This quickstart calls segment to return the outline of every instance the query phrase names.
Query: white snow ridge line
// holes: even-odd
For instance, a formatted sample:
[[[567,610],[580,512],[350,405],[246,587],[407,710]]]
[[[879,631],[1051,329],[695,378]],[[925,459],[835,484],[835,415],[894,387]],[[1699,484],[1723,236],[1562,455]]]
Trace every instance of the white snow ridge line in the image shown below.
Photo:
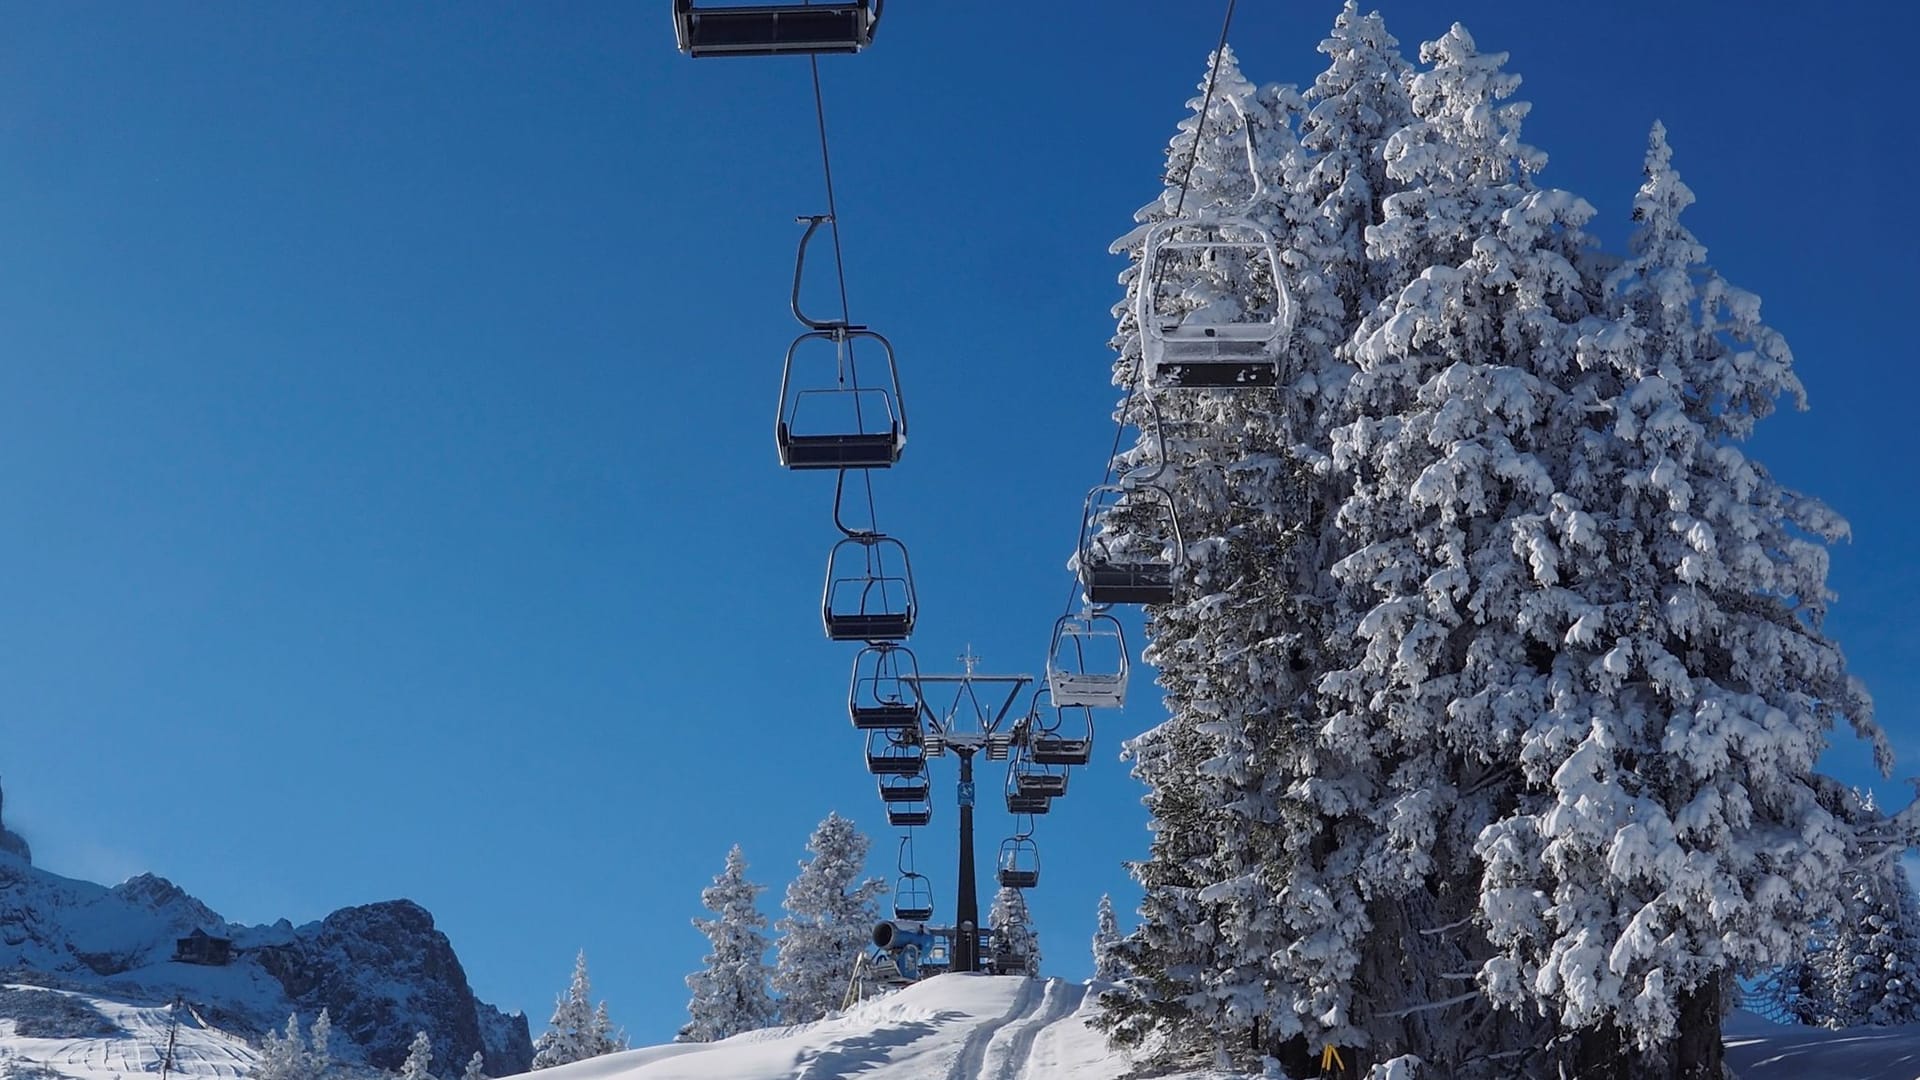
[[[1007,1042],[995,1075],[998,1080],[1026,1080],[1033,1046],[1042,1031],[1077,1010],[1085,994],[1085,986],[1071,986],[1058,979],[1050,979],[1046,982],[1040,1008],[1034,1018],[1020,1025]]]
[[[948,1080],[978,1080],[985,1075],[983,1071],[987,1051],[995,1036],[1009,1024],[1033,1012],[1036,1005],[1034,989],[1040,980],[1029,978],[1024,980],[1018,995],[1008,1011],[997,1020],[979,1025],[966,1039],[948,1074]]]

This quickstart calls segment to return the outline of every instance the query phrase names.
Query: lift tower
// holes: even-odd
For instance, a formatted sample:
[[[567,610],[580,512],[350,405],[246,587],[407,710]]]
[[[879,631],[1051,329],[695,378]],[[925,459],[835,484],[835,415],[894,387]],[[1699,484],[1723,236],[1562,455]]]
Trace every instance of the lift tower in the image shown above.
[[[903,676],[910,682],[922,710],[925,728],[922,738],[925,755],[931,759],[952,752],[959,761],[957,790],[959,841],[952,971],[972,972],[980,970],[980,923],[974,852],[974,757],[982,752],[990,762],[1008,760],[1014,736],[1001,728],[1023,690],[1035,680],[1031,675],[985,675],[976,670],[979,659],[970,649],[958,659],[963,668],[962,673],[922,675],[916,672]],[[950,702],[943,711],[937,711],[933,702],[937,694]]]

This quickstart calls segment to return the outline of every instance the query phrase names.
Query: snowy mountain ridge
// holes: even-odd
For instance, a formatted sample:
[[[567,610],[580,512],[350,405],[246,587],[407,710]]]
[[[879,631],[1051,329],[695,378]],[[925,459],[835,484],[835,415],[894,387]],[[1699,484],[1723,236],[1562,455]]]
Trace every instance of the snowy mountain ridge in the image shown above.
[[[88,1008],[106,1020],[82,1023],[91,1042],[129,1044],[119,1050],[66,1048],[57,1060],[44,1056],[49,1047],[30,1042],[13,1048],[23,1059],[76,1077],[69,1067],[133,1062],[132,1047],[155,1022],[145,1010],[161,1009],[178,997],[204,1020],[245,1044],[297,1012],[307,1023],[324,1007],[332,1015],[336,1057],[382,1068],[398,1066],[415,1031],[428,1030],[442,1065],[483,1052],[490,1072],[499,1076],[529,1068],[533,1048],[525,1015],[507,1015],[475,998],[451,944],[424,909],[405,899],[343,909],[309,925],[237,926],[163,877],[145,873],[111,888],[54,874],[32,865],[22,845],[0,845],[0,982],[16,987],[0,994],[0,1033],[17,1034],[23,1015],[42,1015],[48,1004],[34,992],[65,994],[64,1015],[85,1018]],[[173,960],[178,940],[198,931],[231,945],[227,963],[195,964]]]

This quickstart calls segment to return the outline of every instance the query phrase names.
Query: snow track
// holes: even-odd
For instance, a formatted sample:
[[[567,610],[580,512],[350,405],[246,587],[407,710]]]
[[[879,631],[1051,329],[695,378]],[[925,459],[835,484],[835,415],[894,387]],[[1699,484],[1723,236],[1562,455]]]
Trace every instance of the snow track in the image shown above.
[[[1003,1034],[1011,1033],[1004,1041],[997,1036],[988,1049],[988,1057],[980,1074],[983,1079],[989,1077],[998,1080],[1038,1080],[1047,1073],[1033,1071],[1031,1057],[1036,1040],[1041,1033],[1078,1009],[1085,995],[1086,986],[1069,984],[1057,979],[1050,979],[1045,984],[1039,1009],[1031,1018],[1015,1027],[1001,1030]]]
[[[88,1034],[64,1038],[11,1036],[0,1040],[0,1048],[20,1063],[42,1065],[72,1080],[112,1080],[138,1074],[159,1074],[173,1017],[167,1006],[137,1005],[58,990],[21,986],[14,989],[68,997],[87,1004],[118,1030],[108,1034]],[[170,1075],[235,1080],[251,1073],[258,1060],[256,1052],[243,1041],[205,1023],[188,1008],[180,1010]]]
[[[1040,982],[1035,979],[1024,979],[1011,1008],[998,1019],[977,1026],[963,1042],[960,1052],[948,1074],[948,1080],[981,1080],[989,1075],[986,1071],[987,1055],[997,1037],[1012,1024],[1033,1013],[1037,1006],[1035,991]]]

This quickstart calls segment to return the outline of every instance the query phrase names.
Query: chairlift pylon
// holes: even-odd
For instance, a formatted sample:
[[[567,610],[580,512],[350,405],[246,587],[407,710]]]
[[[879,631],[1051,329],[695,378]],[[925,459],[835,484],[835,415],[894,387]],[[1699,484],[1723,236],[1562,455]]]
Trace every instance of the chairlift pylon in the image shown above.
[[[813,215],[798,248],[791,306],[794,315],[808,328],[789,345],[784,362],[776,422],[776,441],[781,465],[794,470],[887,468],[898,461],[907,439],[907,422],[894,351],[888,339],[873,330],[841,320],[821,320],[810,317],[801,308],[799,293],[808,241],[827,216]],[[854,346],[863,340],[877,343],[886,359],[886,385],[861,386],[854,355]],[[833,380],[814,379],[806,386],[796,380],[795,364],[801,353],[819,354],[818,342],[833,346]]]
[[[873,644],[902,641],[911,635],[918,612],[907,549],[899,540],[876,532],[851,532],[831,549],[822,602],[823,625],[829,639],[837,641],[863,641]]]
[[[834,3],[789,3],[724,6],[687,0],[675,0],[673,7],[677,46],[691,57],[728,56],[756,56],[855,53],[872,42],[884,0]]]
[[[1125,704],[1130,662],[1123,628],[1117,617],[1089,608],[1077,615],[1064,616],[1056,622],[1047,665],[1047,679],[1053,702],[1057,705],[1121,708]]]
[[[1171,493],[1153,484],[1104,484],[1091,490],[1085,502],[1077,555],[1077,567],[1086,601],[1091,605],[1167,603],[1173,601],[1175,572],[1185,563],[1184,539]]]

